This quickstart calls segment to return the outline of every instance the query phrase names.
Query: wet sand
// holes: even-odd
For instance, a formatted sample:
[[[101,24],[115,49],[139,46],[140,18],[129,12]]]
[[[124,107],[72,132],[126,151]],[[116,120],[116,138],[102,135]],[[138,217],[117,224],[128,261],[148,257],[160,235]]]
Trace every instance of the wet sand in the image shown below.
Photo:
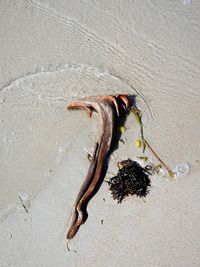
[[[200,5],[197,1],[149,1],[142,2],[99,1],[95,2],[83,1],[45,1],[20,1],[4,1],[0,5],[0,31],[1,35],[0,66],[0,244],[1,257],[0,266],[95,266],[126,266],[199,266],[200,232],[199,188],[200,184],[200,125],[199,121],[200,105],[200,62],[200,21],[199,17]],[[173,169],[180,163],[188,163],[190,167],[189,175],[177,176],[172,179],[161,175],[153,176],[151,190],[146,199],[128,198],[120,206],[112,200],[107,184],[103,183],[100,189],[88,206],[89,217],[76,236],[70,243],[71,252],[66,249],[65,236],[69,226],[71,213],[75,198],[89,166],[87,152],[92,150],[98,134],[99,122],[97,114],[89,119],[84,112],[69,111],[65,109],[69,102],[79,97],[90,95],[119,94],[127,93],[136,97],[136,103],[143,113],[144,135],[164,161]],[[121,160],[142,155],[142,150],[135,147],[135,141],[139,136],[139,128],[131,114],[126,121],[127,130],[122,136],[126,143],[120,143],[118,149],[114,151],[110,158],[108,172],[117,172],[116,163]],[[158,163],[154,157],[147,151],[149,162]],[[23,205],[27,206],[27,212]]]

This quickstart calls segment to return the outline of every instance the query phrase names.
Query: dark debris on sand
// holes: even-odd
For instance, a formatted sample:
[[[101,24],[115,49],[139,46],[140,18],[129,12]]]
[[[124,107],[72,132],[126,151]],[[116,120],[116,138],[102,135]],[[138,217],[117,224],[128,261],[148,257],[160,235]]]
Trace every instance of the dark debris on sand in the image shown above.
[[[110,190],[114,200],[116,199],[120,204],[124,198],[130,195],[135,195],[139,197],[144,197],[148,194],[150,185],[150,180],[148,176],[148,168],[144,168],[141,166],[135,161],[129,159],[123,161],[119,163],[119,170],[116,176],[111,178],[108,182],[109,186],[109,190]]]

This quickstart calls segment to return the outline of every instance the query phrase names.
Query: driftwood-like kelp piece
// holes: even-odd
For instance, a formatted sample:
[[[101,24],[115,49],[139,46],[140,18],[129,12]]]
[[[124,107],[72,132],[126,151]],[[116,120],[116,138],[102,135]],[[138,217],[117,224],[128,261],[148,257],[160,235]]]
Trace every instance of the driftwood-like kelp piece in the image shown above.
[[[113,133],[115,128],[115,122],[118,115],[119,117],[119,111],[122,107],[126,112],[129,108],[129,101],[127,95],[119,95],[115,96],[92,96],[83,98],[79,100],[73,102],[69,104],[68,109],[84,109],[88,114],[90,118],[92,114],[92,111],[96,111],[100,115],[101,129],[98,142],[95,145],[94,153],[93,153],[89,168],[88,173],[85,179],[77,196],[74,207],[71,226],[67,234],[67,239],[72,239],[77,232],[81,224],[83,224],[85,219],[85,211],[84,207],[85,205],[94,193],[95,190],[101,177],[103,164],[110,151],[112,141],[113,137]]]

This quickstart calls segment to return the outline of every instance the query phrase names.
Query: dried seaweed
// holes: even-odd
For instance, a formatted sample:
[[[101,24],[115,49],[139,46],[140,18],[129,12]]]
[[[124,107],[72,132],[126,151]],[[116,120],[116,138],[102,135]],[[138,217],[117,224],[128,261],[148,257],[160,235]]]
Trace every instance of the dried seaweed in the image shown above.
[[[109,190],[110,190],[113,197],[113,199],[118,201],[118,203],[121,203],[124,198],[129,196],[130,195],[135,195],[139,197],[146,197],[149,191],[150,184],[150,180],[148,176],[148,170],[142,167],[135,161],[128,159],[128,160],[121,161],[119,165],[121,166],[116,176],[112,177],[108,182],[109,186]]]

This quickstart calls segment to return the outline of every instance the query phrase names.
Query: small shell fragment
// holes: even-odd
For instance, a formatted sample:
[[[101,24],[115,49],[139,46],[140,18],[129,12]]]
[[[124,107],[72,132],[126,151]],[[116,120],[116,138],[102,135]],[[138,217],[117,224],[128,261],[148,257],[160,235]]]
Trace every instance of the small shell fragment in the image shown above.
[[[158,172],[158,177],[163,178],[167,176],[167,172],[164,168],[160,168]]]
[[[174,172],[177,177],[182,177],[188,175],[190,171],[190,165],[187,163],[180,163],[176,165],[174,169]]]
[[[27,213],[28,213],[28,212],[30,208],[30,202],[29,195],[27,193],[23,192],[24,193],[20,193],[19,198],[23,207]]]

